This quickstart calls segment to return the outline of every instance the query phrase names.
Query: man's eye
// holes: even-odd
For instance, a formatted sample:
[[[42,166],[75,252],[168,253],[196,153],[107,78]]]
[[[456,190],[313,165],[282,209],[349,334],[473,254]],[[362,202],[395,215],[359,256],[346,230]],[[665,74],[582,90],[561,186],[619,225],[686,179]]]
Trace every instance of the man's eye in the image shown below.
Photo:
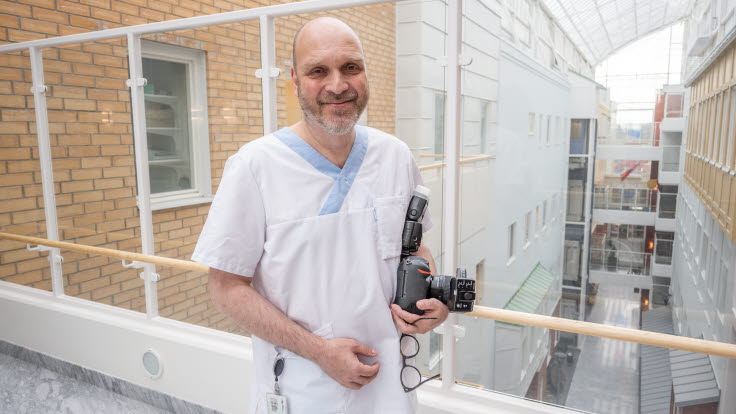
[[[322,69],[318,68],[316,69],[312,69],[314,70],[310,71],[310,75],[319,75],[323,73],[324,71]]]
[[[360,70],[359,66],[355,65],[348,65],[347,68],[348,71],[356,71]]]

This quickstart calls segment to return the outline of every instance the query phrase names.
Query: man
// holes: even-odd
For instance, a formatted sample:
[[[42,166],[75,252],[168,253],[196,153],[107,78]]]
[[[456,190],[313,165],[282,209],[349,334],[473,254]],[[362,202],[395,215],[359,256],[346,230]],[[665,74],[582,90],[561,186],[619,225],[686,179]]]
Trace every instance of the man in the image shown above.
[[[406,145],[394,137],[373,129],[355,125],[369,98],[368,81],[361,42],[350,27],[335,18],[319,18],[305,24],[294,38],[294,67],[290,74],[305,117],[299,122],[246,145],[227,162],[218,190],[192,259],[210,266],[210,294],[217,307],[253,334],[253,411],[265,412],[267,394],[275,394],[274,362],[284,357],[284,370],[278,378],[279,393],[287,399],[289,413],[406,413],[415,411],[417,397],[401,388],[402,359],[399,350],[399,333],[426,333],[447,319],[448,308],[436,299],[419,301],[418,306],[426,311],[422,319],[393,305],[404,215],[412,190],[422,181],[417,167]],[[428,249],[422,245],[418,253],[434,264]],[[425,217],[425,227],[431,226],[431,218]]]

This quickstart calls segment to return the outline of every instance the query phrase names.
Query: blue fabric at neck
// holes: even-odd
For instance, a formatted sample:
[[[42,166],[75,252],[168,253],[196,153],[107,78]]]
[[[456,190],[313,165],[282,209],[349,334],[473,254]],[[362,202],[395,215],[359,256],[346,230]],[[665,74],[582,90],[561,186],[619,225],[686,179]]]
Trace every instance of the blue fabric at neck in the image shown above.
[[[335,165],[310,145],[294,133],[287,126],[273,133],[281,141],[316,169],[335,180],[327,199],[320,210],[319,215],[325,215],[339,212],[346,197],[363,162],[367,149],[367,132],[364,127],[356,125],[356,137],[352,148],[343,168],[341,169]]]

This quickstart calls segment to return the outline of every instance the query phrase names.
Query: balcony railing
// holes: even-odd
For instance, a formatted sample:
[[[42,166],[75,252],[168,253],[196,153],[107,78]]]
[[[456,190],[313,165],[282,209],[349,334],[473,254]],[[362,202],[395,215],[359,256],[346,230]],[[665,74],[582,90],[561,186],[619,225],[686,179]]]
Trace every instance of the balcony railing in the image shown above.
[[[596,187],[594,190],[594,198],[593,205],[595,209],[604,209],[626,211],[631,211],[652,212],[656,211],[656,203],[653,202],[653,191],[648,188],[631,188],[609,187]]]
[[[659,127],[659,123],[645,123],[643,124],[619,124],[611,127],[610,132],[607,137],[599,137],[597,141],[598,145],[629,145],[652,146],[658,145],[658,135],[657,131]]]
[[[606,249],[590,248],[590,271],[600,271],[630,275],[643,276],[649,276],[651,273],[651,253],[624,251],[613,249]]]
[[[655,333],[633,329],[525,312],[494,308],[476,305],[473,312],[464,314],[469,317],[476,317],[514,324],[524,325],[632,342],[731,358],[736,358],[736,344],[729,344],[675,335]],[[209,268],[205,265],[190,261],[111,249],[0,232],[0,240],[10,240],[25,243],[29,249],[33,245],[47,249],[69,250],[121,259],[123,266],[133,266],[145,263],[185,270],[201,272],[208,272]],[[640,268],[641,273],[629,273],[643,275],[644,269],[649,274],[650,253],[618,252],[614,249],[591,249],[591,263],[606,254],[613,253],[617,260],[616,269],[633,271]],[[591,265],[591,270],[601,270],[601,269]],[[57,299],[66,297],[62,294]]]

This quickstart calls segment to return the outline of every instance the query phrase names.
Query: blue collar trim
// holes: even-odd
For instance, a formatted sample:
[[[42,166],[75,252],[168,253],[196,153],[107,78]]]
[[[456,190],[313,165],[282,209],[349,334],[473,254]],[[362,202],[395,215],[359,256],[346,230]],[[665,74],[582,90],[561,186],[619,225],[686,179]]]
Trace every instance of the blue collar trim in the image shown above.
[[[272,134],[280,140],[316,169],[336,181],[318,215],[332,214],[339,212],[361,166],[367,151],[367,131],[365,127],[356,125],[356,137],[350,153],[342,170],[335,165],[310,145],[294,133],[286,126]]]

